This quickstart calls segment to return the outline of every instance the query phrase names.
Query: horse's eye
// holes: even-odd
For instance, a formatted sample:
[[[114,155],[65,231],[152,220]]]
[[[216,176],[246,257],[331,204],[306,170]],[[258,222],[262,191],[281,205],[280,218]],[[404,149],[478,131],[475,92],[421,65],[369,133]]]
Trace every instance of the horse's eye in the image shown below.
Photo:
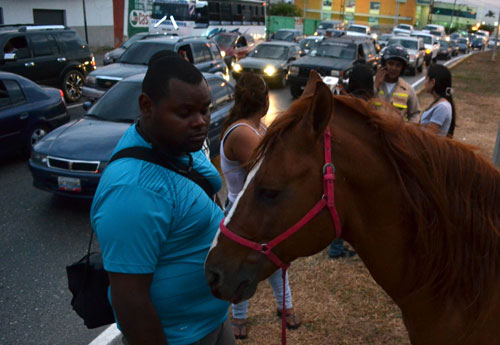
[[[280,191],[276,190],[268,189],[261,189],[259,192],[259,196],[264,199],[267,200],[274,200],[279,195]]]

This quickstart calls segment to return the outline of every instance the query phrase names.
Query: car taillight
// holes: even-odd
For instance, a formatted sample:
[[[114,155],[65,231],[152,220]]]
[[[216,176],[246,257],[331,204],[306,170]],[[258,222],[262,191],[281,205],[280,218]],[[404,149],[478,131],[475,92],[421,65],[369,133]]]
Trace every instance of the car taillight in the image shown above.
[[[94,68],[96,65],[95,61],[95,57],[92,57],[91,64]]]
[[[64,92],[60,89],[59,90],[59,94],[60,92],[61,99],[64,104],[66,104],[64,96]]]

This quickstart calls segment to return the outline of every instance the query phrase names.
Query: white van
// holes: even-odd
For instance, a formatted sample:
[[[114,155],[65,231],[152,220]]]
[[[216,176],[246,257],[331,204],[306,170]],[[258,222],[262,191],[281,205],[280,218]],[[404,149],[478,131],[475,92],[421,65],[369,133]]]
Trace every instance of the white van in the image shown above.
[[[421,30],[424,31],[430,32],[433,31],[438,31],[442,34],[440,35],[443,39],[446,35],[444,26],[435,24],[428,24]]]

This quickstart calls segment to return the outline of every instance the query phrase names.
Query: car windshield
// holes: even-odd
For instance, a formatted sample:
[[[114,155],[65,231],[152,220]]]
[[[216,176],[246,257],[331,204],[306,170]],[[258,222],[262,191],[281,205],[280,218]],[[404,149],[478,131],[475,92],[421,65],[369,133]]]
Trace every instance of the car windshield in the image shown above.
[[[424,35],[411,35],[414,37],[419,37],[423,39],[425,45],[426,44],[432,44],[432,37]]]
[[[397,27],[401,29],[410,30],[411,30],[411,27],[409,25],[403,24],[399,24]]]
[[[350,27],[349,27],[347,31],[363,33],[366,33],[366,28],[362,27],[352,26]]]
[[[299,44],[302,49],[307,49],[311,50],[316,49],[319,44],[322,41],[319,39],[304,39],[300,41]]]
[[[135,42],[141,39],[146,36],[146,33],[137,33],[131,37],[126,41],[122,44],[122,47],[127,49]]]
[[[138,102],[138,98],[141,93],[142,87],[142,82],[129,82],[125,81],[117,84],[108,91],[90,108],[86,116],[93,117],[107,121],[122,122],[133,122],[140,114]]]
[[[389,40],[392,36],[393,35],[387,34],[382,34],[379,39],[380,40],[385,41]]]
[[[412,49],[416,50],[418,46],[417,42],[412,40],[396,39],[395,40],[394,38],[389,40],[388,45],[401,45],[406,48],[408,49]]]
[[[333,23],[321,23],[318,27],[318,29],[325,30],[331,28],[333,28]]]
[[[276,59],[281,60],[285,59],[288,55],[288,47],[281,46],[277,45],[265,44],[261,44],[254,49],[249,55],[250,56],[255,58],[272,59]]]
[[[449,47],[449,43],[446,41],[440,41],[440,44],[441,48],[447,48]]]
[[[145,42],[139,41],[134,44],[128,49],[126,50],[124,54],[120,57],[119,62],[129,64],[134,64],[147,65],[151,57],[156,53],[163,50],[174,50],[174,45],[170,44],[161,44],[150,42]]]
[[[354,44],[338,43],[323,43],[319,45],[317,51],[316,56],[320,56],[337,58],[344,59],[350,59],[348,60],[354,59],[356,50]]]
[[[482,44],[483,39],[481,38],[475,38],[473,42],[476,43],[480,43],[481,42]]]
[[[459,38],[458,41],[458,43],[467,43],[467,39],[463,38]]]
[[[222,35],[221,34],[214,36],[214,38],[213,38],[218,45],[222,47],[228,47],[232,46],[234,42],[235,42],[237,37],[234,35]]]
[[[287,31],[277,31],[274,35],[274,39],[279,40],[291,41],[293,38],[293,32]]]

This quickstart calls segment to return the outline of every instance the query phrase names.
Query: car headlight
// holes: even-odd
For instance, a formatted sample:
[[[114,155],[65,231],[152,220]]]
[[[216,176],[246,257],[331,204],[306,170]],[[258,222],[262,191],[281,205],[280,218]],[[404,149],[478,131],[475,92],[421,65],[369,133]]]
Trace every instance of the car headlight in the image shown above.
[[[338,70],[331,70],[330,75],[335,77],[339,77],[340,75],[340,71]]]
[[[268,75],[269,76],[273,76],[277,71],[275,67],[270,65],[268,66],[264,69],[264,73]]]
[[[291,66],[289,70],[289,74],[293,76],[297,76],[299,73],[299,67],[297,66]]]
[[[314,32],[314,36],[318,36],[318,32]]]
[[[240,64],[236,63],[235,65],[234,63],[233,70],[236,72],[241,72],[242,70],[242,68]]]
[[[220,51],[220,54],[223,59],[226,55],[226,52],[224,51]]]
[[[95,87],[96,85],[96,76],[88,75],[85,80],[85,83],[83,83],[87,86],[90,86]]]
[[[108,53],[105,53],[104,58],[106,60],[110,60],[111,59],[109,51]]]
[[[31,152],[31,156],[30,158],[33,163],[38,165],[47,166],[47,156],[36,152],[37,151],[33,151]]]

